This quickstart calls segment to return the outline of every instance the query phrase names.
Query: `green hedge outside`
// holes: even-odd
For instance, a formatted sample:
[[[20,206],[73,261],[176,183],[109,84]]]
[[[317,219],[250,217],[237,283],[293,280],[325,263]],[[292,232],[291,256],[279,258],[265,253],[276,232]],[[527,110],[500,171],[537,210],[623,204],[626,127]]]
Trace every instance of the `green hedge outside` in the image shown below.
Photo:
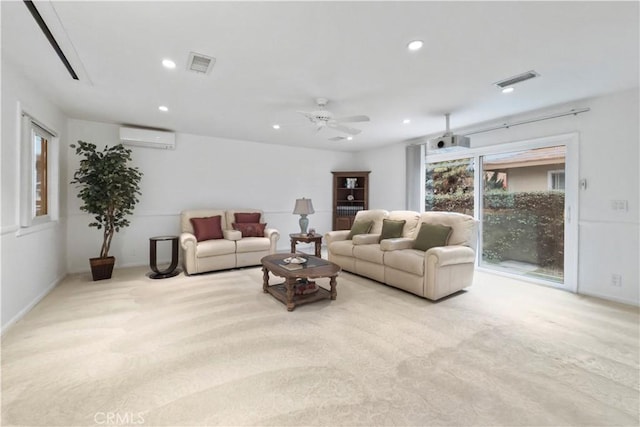
[[[564,209],[565,193],[560,191],[518,192],[512,193],[499,190],[488,192],[484,195],[483,236],[483,260],[490,262],[498,262],[511,260],[525,262],[544,267],[562,270],[564,262]],[[436,211],[455,211],[469,214],[473,212],[473,194],[448,194],[446,195],[428,195],[425,201],[426,209]]]

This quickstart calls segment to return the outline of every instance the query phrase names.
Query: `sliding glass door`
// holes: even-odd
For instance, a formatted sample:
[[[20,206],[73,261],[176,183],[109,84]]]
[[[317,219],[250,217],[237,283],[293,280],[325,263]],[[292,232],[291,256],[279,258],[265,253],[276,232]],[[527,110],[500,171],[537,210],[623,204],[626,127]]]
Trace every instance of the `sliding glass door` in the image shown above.
[[[560,283],[564,283],[564,234],[565,190],[564,186],[566,146],[554,146],[481,156],[483,182],[482,187],[482,207],[480,217],[482,224],[482,246],[480,266],[502,270],[511,273],[533,277]]]
[[[530,141],[526,141],[437,155],[427,153],[425,165],[425,211],[456,211],[474,216],[479,222],[478,267],[576,291],[577,287],[577,206],[578,179],[577,168],[577,135],[571,134]]]

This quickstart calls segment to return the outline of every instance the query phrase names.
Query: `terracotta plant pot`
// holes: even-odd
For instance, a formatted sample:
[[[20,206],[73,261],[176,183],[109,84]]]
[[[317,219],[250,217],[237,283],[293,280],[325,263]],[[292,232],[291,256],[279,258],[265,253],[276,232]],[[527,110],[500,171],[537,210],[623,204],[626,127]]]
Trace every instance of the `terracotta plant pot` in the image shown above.
[[[102,280],[111,278],[115,262],[115,257],[111,256],[104,258],[91,258],[90,261],[92,276],[94,281]]]

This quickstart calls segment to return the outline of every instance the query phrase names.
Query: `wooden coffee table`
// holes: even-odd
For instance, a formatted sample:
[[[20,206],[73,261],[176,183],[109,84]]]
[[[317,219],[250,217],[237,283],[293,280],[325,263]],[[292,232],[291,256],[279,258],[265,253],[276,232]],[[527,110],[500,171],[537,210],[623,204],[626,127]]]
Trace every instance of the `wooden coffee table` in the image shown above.
[[[269,255],[261,259],[263,274],[263,293],[269,293],[277,299],[286,305],[288,311],[293,311],[295,306],[325,299],[335,300],[337,296],[336,285],[337,287],[337,277],[341,269],[338,265],[329,261],[314,256],[303,254],[296,254],[308,259],[301,269],[290,270],[286,268],[287,264],[282,260],[297,255],[292,253],[290,254],[277,254]],[[330,291],[319,286],[317,291],[311,294],[299,295],[295,295],[295,285],[302,280],[316,278],[330,278]],[[284,278],[285,282],[269,286],[269,271],[276,276]]]

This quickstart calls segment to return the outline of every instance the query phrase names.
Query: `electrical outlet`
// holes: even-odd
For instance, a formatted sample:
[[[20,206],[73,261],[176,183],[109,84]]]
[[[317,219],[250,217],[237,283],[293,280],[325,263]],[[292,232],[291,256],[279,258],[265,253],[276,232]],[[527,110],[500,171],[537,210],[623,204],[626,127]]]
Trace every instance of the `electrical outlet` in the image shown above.
[[[628,211],[628,200],[611,200],[611,209],[617,211]]]
[[[611,277],[611,286],[618,287],[622,287],[622,276],[619,274],[612,274]]]

